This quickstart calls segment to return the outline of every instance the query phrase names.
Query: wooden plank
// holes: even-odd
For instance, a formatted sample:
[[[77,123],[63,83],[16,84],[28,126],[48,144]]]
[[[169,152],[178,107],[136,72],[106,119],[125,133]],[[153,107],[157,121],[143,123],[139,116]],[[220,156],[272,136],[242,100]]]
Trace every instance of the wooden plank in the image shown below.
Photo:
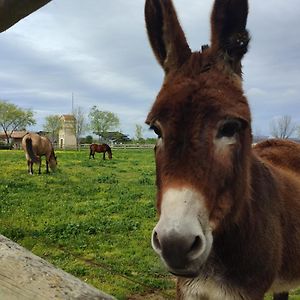
[[[0,0],[0,32],[2,32],[6,30],[15,24],[19,21],[32,13],[37,10],[52,0]]]
[[[66,299],[70,300],[74,299],[91,300],[115,300],[115,298],[106,294],[87,284],[75,277],[59,269],[17,244],[0,234],[0,299],[19,300],[37,300]]]

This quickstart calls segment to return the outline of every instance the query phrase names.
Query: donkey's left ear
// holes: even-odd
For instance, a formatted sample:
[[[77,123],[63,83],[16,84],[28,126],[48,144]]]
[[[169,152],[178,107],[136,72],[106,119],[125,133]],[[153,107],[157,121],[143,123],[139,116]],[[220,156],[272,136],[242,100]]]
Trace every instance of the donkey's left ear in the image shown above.
[[[246,27],[248,12],[248,0],[215,0],[215,1],[211,17],[211,28],[212,32],[211,41],[211,51],[218,53],[225,62],[230,65],[231,69],[241,77],[241,60],[247,51],[250,38]]]

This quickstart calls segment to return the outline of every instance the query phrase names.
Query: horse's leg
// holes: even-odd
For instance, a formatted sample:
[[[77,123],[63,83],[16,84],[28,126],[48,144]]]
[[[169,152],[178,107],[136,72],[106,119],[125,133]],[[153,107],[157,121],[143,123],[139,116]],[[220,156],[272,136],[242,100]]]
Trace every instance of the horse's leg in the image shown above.
[[[49,171],[49,163],[47,159],[46,160],[46,172],[48,175]]]
[[[39,160],[39,169],[38,174],[41,174],[41,157]]]
[[[105,150],[103,153],[103,160],[107,159],[105,157]]]
[[[29,160],[27,160],[28,173],[31,175],[33,174],[33,166],[32,168],[33,163]]]
[[[31,165],[30,163],[31,169],[31,174],[33,174],[33,166],[34,164],[31,160]]]
[[[273,300],[288,300],[288,297],[289,293],[287,292],[283,292],[285,293],[275,294],[273,296]]]
[[[92,150],[90,149],[89,159],[91,159],[92,154]]]

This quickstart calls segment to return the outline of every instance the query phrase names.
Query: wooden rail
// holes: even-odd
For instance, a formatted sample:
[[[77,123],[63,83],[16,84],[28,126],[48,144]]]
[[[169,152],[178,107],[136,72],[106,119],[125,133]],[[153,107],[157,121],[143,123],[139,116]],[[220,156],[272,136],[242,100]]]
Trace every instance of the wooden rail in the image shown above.
[[[132,144],[109,144],[112,149],[154,149],[155,145],[155,144],[137,144],[130,143]],[[53,143],[54,149],[57,150],[87,150],[89,151],[90,147],[91,144],[80,144],[80,145],[79,149],[78,149],[74,146],[72,146],[61,148],[55,143]]]
[[[17,244],[0,234],[0,299],[7,300],[49,300],[53,299],[60,300],[117,300],[113,297],[108,295],[85,283],[73,276],[59,269]]]
[[[155,146],[155,144],[142,144],[134,143],[131,143],[127,144],[109,144],[112,149],[153,149]],[[91,144],[81,144],[80,147],[80,149],[89,149],[90,145]]]
[[[21,0],[23,1],[17,0],[0,0],[0,32],[2,32],[6,30],[15,24],[20,20],[24,18],[40,8],[52,0]]]

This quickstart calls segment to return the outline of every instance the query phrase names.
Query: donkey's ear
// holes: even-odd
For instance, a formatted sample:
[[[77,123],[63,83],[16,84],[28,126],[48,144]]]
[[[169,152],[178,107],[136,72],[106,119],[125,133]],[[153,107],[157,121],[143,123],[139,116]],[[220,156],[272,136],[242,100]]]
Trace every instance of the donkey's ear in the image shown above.
[[[146,26],[151,46],[158,61],[166,73],[179,67],[184,63],[191,54],[191,51],[188,45],[184,34],[178,20],[177,15],[171,0],[146,0],[145,9],[145,14]]]
[[[211,26],[212,30],[211,45],[212,51],[218,52],[225,61],[230,64],[233,71],[239,75],[241,75],[241,59],[247,51],[250,38],[246,27],[248,12],[248,0],[215,0],[215,1],[211,17]]]

